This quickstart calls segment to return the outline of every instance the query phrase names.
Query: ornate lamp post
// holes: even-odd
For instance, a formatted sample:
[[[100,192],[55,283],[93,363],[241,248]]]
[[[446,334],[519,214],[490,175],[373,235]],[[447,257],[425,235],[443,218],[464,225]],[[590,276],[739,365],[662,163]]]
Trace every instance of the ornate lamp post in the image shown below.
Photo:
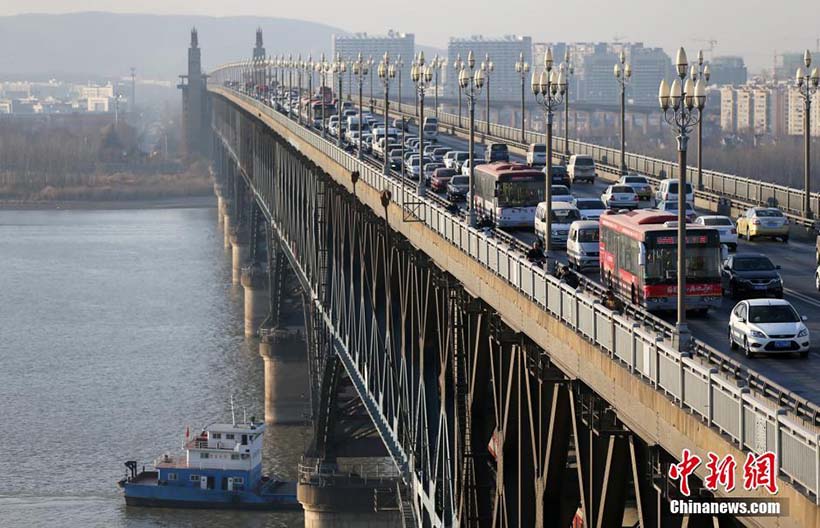
[[[708,84],[710,77],[710,69],[708,64],[704,64],[704,58],[702,50],[699,50],[697,58],[697,65],[692,65],[690,69],[690,76],[694,83],[701,79],[704,85]],[[697,189],[703,189],[702,164],[702,135],[703,119],[701,113],[701,117],[698,121],[697,128]]]
[[[326,81],[325,77],[331,66],[326,59],[324,53],[322,53],[320,60],[316,65],[316,70],[319,75],[320,79],[321,116],[322,137],[326,139],[326,100],[325,91]]]
[[[615,64],[613,70],[614,76],[619,85],[620,91],[620,159],[620,171],[622,175],[627,174],[627,168],[625,160],[625,95],[626,87],[629,83],[632,72],[631,65],[626,62],[626,57],[625,53],[622,49],[619,55],[619,62]]]
[[[301,125],[303,121],[302,112],[302,86],[302,72],[304,68],[304,62],[302,58],[301,54],[299,54],[296,61],[294,65],[296,71],[297,79],[297,108],[296,108],[298,123]]]
[[[567,47],[565,52],[564,63],[562,66],[566,65],[564,72],[567,80],[564,98],[564,148],[567,159],[570,155],[569,142],[569,91],[570,79],[574,74],[574,66],[571,61],[570,47]]]
[[[810,219],[812,216],[810,194],[810,177],[811,173],[810,156],[810,128],[811,120],[810,116],[812,97],[817,91],[820,83],[820,71],[816,66],[809,75],[809,69],[812,62],[811,52],[807,49],[804,54],[804,58],[805,70],[801,67],[797,69],[795,78],[797,90],[804,103],[804,192],[803,216]]]
[[[341,55],[337,53],[336,58],[332,66],[332,72],[336,75],[338,83],[338,91],[336,99],[338,108],[337,109],[338,122],[337,127],[337,146],[341,148],[342,144],[341,122],[342,120],[343,106],[342,87],[344,74],[347,70],[346,64],[342,59]]]
[[[494,70],[494,65],[488,53],[486,53],[484,62],[481,63],[481,68],[484,72],[486,92],[485,121],[486,131],[486,135],[490,135],[490,79],[491,75]]]
[[[441,70],[445,63],[444,59],[436,55],[431,65],[435,76],[435,88],[434,94],[435,102],[435,116],[438,121],[439,109],[439,105],[438,101],[439,93],[439,79]]]
[[[288,106],[288,118],[292,118],[292,99],[293,77],[294,63],[292,55],[289,55],[285,65],[288,75],[288,86],[286,99]]]
[[[459,70],[458,80],[459,92],[459,109],[462,92],[467,99],[469,115],[469,137],[468,156],[470,168],[469,179],[468,199],[469,217],[469,225],[475,228],[476,222],[474,193],[475,189],[474,179],[475,169],[475,155],[474,157],[475,143],[474,137],[475,131],[475,106],[476,100],[480,93],[484,83],[483,69],[475,69],[475,59],[472,51],[470,51],[466,62],[467,68],[465,68],[459,56],[456,62],[463,67]]]
[[[355,62],[353,62],[352,69],[353,74],[358,84],[359,110],[359,124],[358,147],[357,158],[362,160],[363,152],[363,137],[361,124],[363,119],[363,103],[362,98],[363,84],[365,79],[369,73],[369,66],[367,61],[363,61],[361,53],[359,53]]]
[[[520,51],[519,59],[515,64],[515,71],[519,74],[521,82],[521,142],[526,144],[525,131],[525,81],[528,76],[530,69],[530,67],[528,63],[524,61],[524,53]]]
[[[370,76],[369,100],[369,102],[371,115],[374,111],[374,107],[375,101],[373,95],[373,78],[374,77]],[[367,63],[370,70],[372,70],[375,62],[372,56],[369,56]]]
[[[416,60],[411,70],[411,79],[416,86],[417,94],[417,99],[420,111],[419,116],[418,130],[419,138],[419,178],[417,190],[418,196],[424,196],[426,192],[423,170],[424,164],[424,128],[423,124],[424,114],[424,98],[426,89],[429,87],[433,79],[433,73],[432,69],[429,65],[425,65],[424,51],[420,51]]]
[[[304,64],[304,70],[308,77],[307,109],[306,114],[308,122],[308,125],[311,129],[314,125],[312,109],[313,76],[315,65],[311,55],[308,55],[307,61]]]
[[[706,100],[705,85],[702,80],[694,81],[690,76],[687,80],[688,63],[685,51],[681,46],[676,55],[676,68],[679,79],[675,79],[670,86],[665,79],[661,81],[659,92],[659,102],[665,119],[677,134],[679,174],[678,183],[678,223],[677,256],[677,318],[674,339],[674,344],[678,350],[683,351],[688,347],[690,336],[686,319],[685,297],[686,293],[686,197],[687,145],[690,132],[700,119]]]
[[[398,82],[398,104],[399,112],[402,113],[402,71],[404,64],[402,59],[401,54],[398,54],[395,63],[395,67],[397,72]]]
[[[384,88],[384,103],[385,131],[388,127],[389,109],[389,90],[390,82],[396,75],[396,71],[395,64],[390,64],[389,56],[386,51],[378,67],[378,76]],[[383,174],[388,175],[390,174],[389,158],[385,149],[383,153]],[[360,109],[361,107],[361,83],[360,85]],[[361,120],[361,112],[360,117]]]
[[[462,126],[462,87],[460,81],[457,83],[458,87],[458,127],[461,128]],[[460,72],[464,69],[464,63],[460,56],[460,52],[453,63],[453,67],[455,72],[457,76],[460,76]],[[470,69],[472,70],[472,66]]]
[[[545,114],[546,128],[545,202],[546,206],[546,225],[544,239],[544,250],[549,256],[552,246],[552,215],[551,192],[552,170],[552,133],[554,109],[563,102],[566,89],[566,79],[563,72],[553,68],[553,57],[552,48],[547,48],[544,59],[544,68],[539,77],[534,71],[532,77],[532,91],[538,104],[542,106]]]

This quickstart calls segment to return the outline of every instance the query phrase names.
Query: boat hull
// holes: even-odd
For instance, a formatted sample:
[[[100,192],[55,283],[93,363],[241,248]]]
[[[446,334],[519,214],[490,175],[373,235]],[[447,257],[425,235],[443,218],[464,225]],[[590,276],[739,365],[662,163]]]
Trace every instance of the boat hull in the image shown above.
[[[240,502],[221,502],[160,498],[125,496],[126,506],[145,507],[174,508],[183,509],[213,509],[236,510],[263,511],[301,511],[302,507],[300,503],[294,499],[294,503],[286,502],[262,502],[258,503]]]
[[[206,509],[257,510],[297,511],[303,509],[296,497],[296,482],[287,482],[271,483],[261,488],[261,492],[243,490],[239,491],[231,491],[160,485],[156,485],[149,479],[149,483],[129,482],[120,482],[127,506]]]

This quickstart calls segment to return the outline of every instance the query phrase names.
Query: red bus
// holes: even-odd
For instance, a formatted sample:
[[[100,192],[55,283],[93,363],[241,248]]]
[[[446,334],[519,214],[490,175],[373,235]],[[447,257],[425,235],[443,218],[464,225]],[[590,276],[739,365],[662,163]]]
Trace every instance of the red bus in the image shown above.
[[[621,297],[650,310],[674,310],[676,306],[677,284],[677,216],[658,210],[637,210],[623,213],[608,212],[600,217],[600,268],[602,284],[610,287]],[[686,295],[685,304],[687,309],[704,311],[720,305],[722,296],[721,281],[721,250],[719,232],[713,228],[687,224],[686,233]]]

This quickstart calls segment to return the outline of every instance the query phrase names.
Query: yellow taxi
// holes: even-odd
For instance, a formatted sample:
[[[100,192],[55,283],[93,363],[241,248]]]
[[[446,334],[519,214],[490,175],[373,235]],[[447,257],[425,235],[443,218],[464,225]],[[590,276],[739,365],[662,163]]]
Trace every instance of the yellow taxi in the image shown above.
[[[788,242],[789,236],[789,221],[778,208],[756,207],[748,208],[738,219],[737,224],[737,232],[739,237],[744,237],[749,241],[757,237],[761,237],[780,238],[784,243]]]

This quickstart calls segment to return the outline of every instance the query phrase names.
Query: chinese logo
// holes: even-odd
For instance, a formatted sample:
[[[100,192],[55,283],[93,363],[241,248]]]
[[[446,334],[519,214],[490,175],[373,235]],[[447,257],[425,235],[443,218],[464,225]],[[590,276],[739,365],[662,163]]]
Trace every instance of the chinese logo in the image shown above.
[[[778,490],[776,479],[776,461],[775,454],[771,452],[766,452],[759,455],[749,452],[743,465],[743,486],[745,490],[752,491],[762,488],[768,490],[770,494],[776,494]],[[729,454],[722,458],[712,452],[708,452],[706,466],[708,473],[704,480],[704,487],[711,491],[717,491],[720,486],[727,492],[731,492],[736,486],[735,476],[737,464],[733,455]],[[687,449],[683,449],[680,463],[671,465],[669,469],[669,477],[674,480],[678,480],[681,494],[688,497],[691,492],[688,479],[701,464],[704,460]]]

